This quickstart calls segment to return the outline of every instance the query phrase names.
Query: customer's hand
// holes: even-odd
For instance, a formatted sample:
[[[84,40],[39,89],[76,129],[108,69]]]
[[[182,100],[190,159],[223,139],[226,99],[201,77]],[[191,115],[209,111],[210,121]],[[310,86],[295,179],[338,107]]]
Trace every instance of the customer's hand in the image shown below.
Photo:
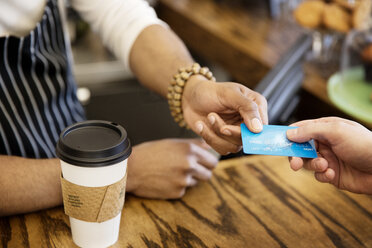
[[[191,77],[185,87],[183,95],[182,104],[184,116],[186,123],[210,145],[218,152],[224,155],[231,152],[238,152],[241,148],[242,143],[240,135],[240,125],[243,121],[251,131],[257,133],[262,131],[262,124],[268,124],[267,107],[267,103],[265,98],[258,93],[251,90],[241,84],[233,83],[216,83],[205,79],[204,77],[196,75]]]
[[[129,158],[128,163],[127,191],[142,197],[162,199],[173,199],[182,197],[185,193],[186,188],[196,185],[199,180],[206,180],[210,179],[213,170],[218,162],[218,158],[209,151],[210,147],[203,141],[199,139],[167,139],[158,141],[147,142],[134,147],[132,154]]]
[[[349,120],[333,117],[312,120],[307,120],[292,124],[292,126],[297,126],[300,128],[287,131],[287,138],[295,142],[305,142],[314,139],[316,143],[319,158],[309,159],[294,158],[290,159],[290,165],[292,169],[296,171],[303,167],[304,168],[315,172],[315,177],[318,181],[331,183],[338,188],[357,193],[361,193],[372,194],[372,134],[368,129],[357,123]]]

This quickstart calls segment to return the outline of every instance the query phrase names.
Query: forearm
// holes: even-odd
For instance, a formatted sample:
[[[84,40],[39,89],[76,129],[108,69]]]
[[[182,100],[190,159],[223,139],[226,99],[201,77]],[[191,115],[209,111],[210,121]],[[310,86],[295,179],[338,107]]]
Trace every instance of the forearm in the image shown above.
[[[29,212],[52,207],[62,204],[62,196],[59,176],[61,172],[58,159],[30,159],[12,156],[4,156],[0,155],[0,216],[9,215],[20,213]]]
[[[153,25],[144,29],[140,34],[133,45],[129,60],[131,69],[143,85],[165,97],[167,93],[167,89],[171,80],[173,75],[177,72],[178,68],[192,66],[193,60],[184,44],[171,30],[159,25]]]

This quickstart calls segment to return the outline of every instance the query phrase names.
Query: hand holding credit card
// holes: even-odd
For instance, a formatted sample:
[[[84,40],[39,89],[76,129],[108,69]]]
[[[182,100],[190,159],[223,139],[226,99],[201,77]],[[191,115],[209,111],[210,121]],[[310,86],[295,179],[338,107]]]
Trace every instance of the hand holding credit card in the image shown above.
[[[259,133],[254,133],[249,130],[244,123],[241,126],[241,132],[243,147],[243,152],[246,154],[258,154],[262,155],[285,156],[294,157],[313,158],[317,158],[317,153],[315,147],[314,141],[312,139],[310,142],[300,143],[296,143],[288,140],[286,136],[286,131],[289,129],[293,129],[298,127],[285,126],[271,125],[263,125],[263,131]]]

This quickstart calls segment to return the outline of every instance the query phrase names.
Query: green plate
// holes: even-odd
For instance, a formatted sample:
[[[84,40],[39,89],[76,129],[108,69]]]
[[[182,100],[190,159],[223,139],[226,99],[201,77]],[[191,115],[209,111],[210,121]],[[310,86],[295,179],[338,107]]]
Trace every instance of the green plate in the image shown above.
[[[372,84],[367,83],[364,79],[364,72],[362,67],[357,67],[346,70],[343,74],[339,73],[334,74],[328,81],[328,94],[331,101],[339,108],[351,116],[361,120],[368,123],[372,123],[372,103],[371,99],[372,89]]]

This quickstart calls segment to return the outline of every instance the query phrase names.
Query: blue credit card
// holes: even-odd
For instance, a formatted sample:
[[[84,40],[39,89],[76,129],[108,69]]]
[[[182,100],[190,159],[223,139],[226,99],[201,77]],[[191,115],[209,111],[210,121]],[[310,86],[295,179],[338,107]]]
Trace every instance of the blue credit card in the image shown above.
[[[243,147],[243,152],[246,154],[259,154],[263,155],[286,156],[295,157],[312,158],[316,158],[317,154],[313,140],[303,143],[296,143],[288,140],[286,136],[286,131],[289,129],[293,129],[298,127],[283,126],[275,125],[263,125],[263,131],[259,133],[254,133],[249,130],[244,123],[241,126],[241,131]]]

